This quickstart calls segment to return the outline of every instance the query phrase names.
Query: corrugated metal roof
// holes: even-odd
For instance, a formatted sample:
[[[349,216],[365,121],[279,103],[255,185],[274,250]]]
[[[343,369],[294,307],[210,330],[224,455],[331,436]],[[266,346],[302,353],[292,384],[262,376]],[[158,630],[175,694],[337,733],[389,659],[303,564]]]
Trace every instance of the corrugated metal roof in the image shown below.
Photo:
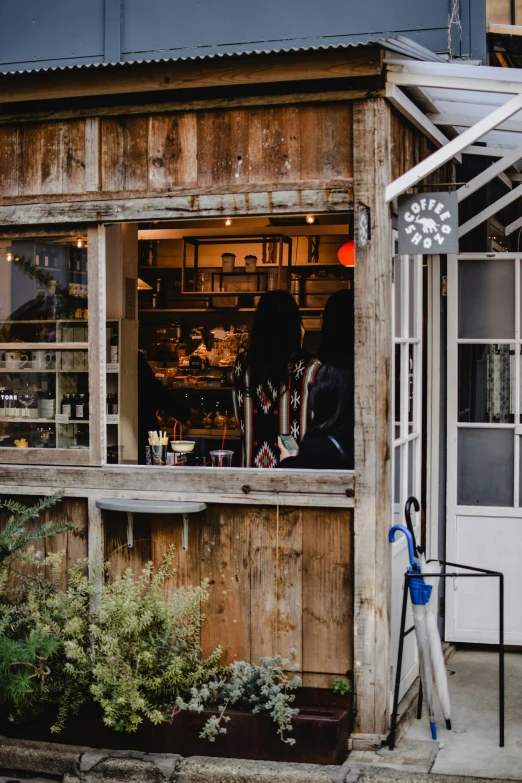
[[[157,63],[170,63],[231,58],[244,58],[262,55],[288,53],[303,53],[317,51],[331,51],[378,45],[397,54],[417,60],[436,62],[446,62],[443,58],[406,37],[398,35],[389,37],[366,37],[358,41],[348,43],[317,45],[285,46],[255,49],[244,51],[231,51],[208,54],[152,59],[131,60],[112,63],[104,62],[93,62],[62,66],[55,66],[28,68],[20,70],[0,71],[0,76],[29,73],[48,73],[107,68],[122,68],[132,66]]]

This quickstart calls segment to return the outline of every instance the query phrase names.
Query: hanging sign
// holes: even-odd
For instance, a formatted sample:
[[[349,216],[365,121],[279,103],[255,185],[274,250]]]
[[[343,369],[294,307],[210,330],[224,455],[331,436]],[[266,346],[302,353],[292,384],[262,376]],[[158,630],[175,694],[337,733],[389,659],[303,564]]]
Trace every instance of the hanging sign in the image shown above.
[[[398,218],[398,255],[433,254],[457,253],[459,249],[458,236],[458,201],[456,193],[439,192],[435,193],[410,194],[399,197]]]

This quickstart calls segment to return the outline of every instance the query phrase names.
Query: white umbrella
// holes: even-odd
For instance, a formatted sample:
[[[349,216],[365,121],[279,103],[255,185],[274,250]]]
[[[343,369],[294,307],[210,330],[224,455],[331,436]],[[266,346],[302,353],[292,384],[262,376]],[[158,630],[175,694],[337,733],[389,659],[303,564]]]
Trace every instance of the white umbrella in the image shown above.
[[[431,665],[437,691],[448,730],[451,730],[451,711],[447,675],[437,621],[437,598],[438,590],[432,589],[430,598],[425,608],[427,631],[429,646]],[[415,554],[419,559],[420,569],[424,577],[424,582],[433,588],[438,587],[438,578],[430,578],[428,573],[440,574],[440,565],[436,563],[427,563],[423,549],[416,546],[415,538],[411,516],[411,506],[417,512],[421,511],[418,500],[412,495],[405,503],[405,520],[413,541]]]
[[[432,738],[436,741],[437,737],[434,708],[433,672],[431,662],[431,652],[428,629],[428,604],[433,590],[420,579],[411,579],[410,584],[410,594],[412,601],[412,609],[419,659],[419,666],[424,700],[427,708]]]
[[[431,663],[436,689],[440,702],[447,729],[451,731],[451,711],[447,675],[443,652],[437,622],[437,590],[433,589],[429,600],[426,606],[426,622]],[[424,553],[420,557],[420,562],[425,584],[430,585],[435,589],[438,579],[429,577],[428,573],[439,574],[440,566],[436,563],[426,563]]]
[[[406,527],[399,525],[394,525],[389,532],[390,543],[394,541],[396,532],[401,531],[407,539],[410,564],[407,573],[413,577],[408,580],[414,621],[414,626],[419,658],[419,666],[424,698],[428,712],[432,739],[436,740],[437,736],[434,712],[434,700],[433,681],[427,625],[427,617],[426,606],[433,591],[432,585],[426,585],[420,574],[420,567],[416,557],[414,538],[410,531]]]

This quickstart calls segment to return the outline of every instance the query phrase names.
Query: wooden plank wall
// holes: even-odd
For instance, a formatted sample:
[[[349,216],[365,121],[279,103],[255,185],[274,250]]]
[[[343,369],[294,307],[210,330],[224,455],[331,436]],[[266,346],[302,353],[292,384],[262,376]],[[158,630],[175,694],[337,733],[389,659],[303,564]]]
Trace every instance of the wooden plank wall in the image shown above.
[[[183,189],[193,194],[263,189],[268,185],[281,189],[289,183],[317,183],[318,188],[352,178],[352,111],[350,102],[327,103],[201,111],[173,112],[143,116],[137,115],[14,124],[0,125],[0,198],[5,205],[13,199],[20,203],[27,197],[48,197],[61,195],[63,201],[94,192],[115,198],[116,194],[155,195]]]
[[[113,573],[120,573],[129,567],[137,574],[149,559],[158,566],[171,543],[176,547],[174,564],[177,570],[174,585],[198,585],[204,578],[209,580],[210,599],[203,607],[205,617],[201,635],[203,651],[208,654],[220,644],[223,648],[223,661],[244,660],[258,661],[261,655],[286,654],[292,648],[296,648],[298,661],[305,674],[305,685],[330,688],[335,675],[343,675],[352,668],[353,591],[352,586],[352,510],[225,505],[210,506],[202,514],[192,517],[189,526],[189,548],[184,552],[181,547],[181,517],[168,515],[138,515],[134,517],[134,547],[128,549],[125,514],[109,513],[105,519],[105,558],[110,561]]]
[[[437,149],[434,144],[402,115],[391,107],[391,144],[390,149],[391,171],[391,181],[393,181],[429,155]],[[455,164],[450,161],[442,167],[436,170],[428,177],[421,181],[420,186],[434,186],[438,183],[455,182]],[[441,190],[446,190],[446,187],[441,187]]]
[[[35,552],[41,553],[41,560],[49,553],[64,552],[62,587],[66,586],[68,572],[76,560],[87,557],[87,532],[88,524],[87,503],[86,499],[66,498],[59,504],[48,510],[32,523],[33,528],[49,520],[59,524],[69,521],[73,522],[75,526],[75,531],[69,531],[46,541],[35,542],[34,546]],[[34,566],[26,565],[22,566],[18,563],[14,564],[8,582],[8,586],[15,586],[18,580],[17,571],[29,574],[35,573],[39,570],[38,560]],[[10,498],[28,506],[38,502],[38,497],[23,495]],[[0,528],[2,528],[10,516],[5,508],[0,508]],[[8,498],[1,496],[4,501]]]

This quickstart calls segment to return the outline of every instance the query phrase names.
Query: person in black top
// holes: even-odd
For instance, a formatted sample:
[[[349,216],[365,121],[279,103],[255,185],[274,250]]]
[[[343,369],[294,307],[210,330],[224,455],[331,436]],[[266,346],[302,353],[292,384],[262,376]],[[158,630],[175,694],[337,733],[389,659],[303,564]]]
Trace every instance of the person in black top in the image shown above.
[[[159,428],[156,412],[162,409],[167,417],[172,417],[184,424],[190,417],[190,408],[174,394],[168,391],[155,376],[153,371],[142,352],[138,350],[138,464],[145,464],[145,447],[148,443],[148,432]]]
[[[323,365],[319,370],[310,392],[310,420],[309,427],[301,443],[297,457],[290,455],[279,438],[278,444],[281,453],[280,468],[336,469],[354,469],[354,376],[353,321],[353,291],[343,289],[330,297],[324,311],[319,357]]]

